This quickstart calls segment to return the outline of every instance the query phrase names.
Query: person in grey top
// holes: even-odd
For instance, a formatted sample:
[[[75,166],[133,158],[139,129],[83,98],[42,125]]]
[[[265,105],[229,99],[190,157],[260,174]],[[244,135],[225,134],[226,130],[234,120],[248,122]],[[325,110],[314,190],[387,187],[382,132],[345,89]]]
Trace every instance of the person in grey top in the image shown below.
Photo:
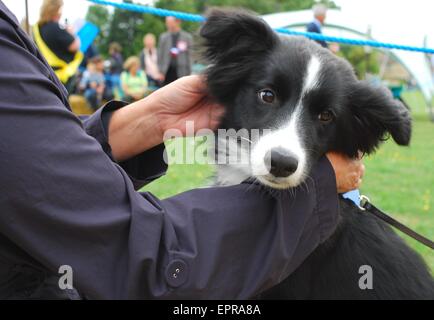
[[[354,189],[354,185],[345,185],[344,174],[360,169],[358,161],[322,159],[313,171],[307,187],[277,195],[264,192],[260,186],[248,182],[235,186],[193,190],[164,200],[158,199],[149,193],[135,191],[165,173],[163,134],[167,128],[183,128],[186,120],[195,121],[195,129],[216,128],[224,109],[207,99],[205,82],[201,76],[185,77],[130,105],[119,102],[111,102],[96,111],[92,116],[79,118],[70,111],[66,91],[34,44],[20,27],[16,19],[0,0],[0,295],[0,299],[51,299],[55,298],[122,299],[210,299],[214,298],[235,299],[250,298],[278,283],[297,268],[308,255],[334,232],[338,217],[338,202],[337,189]],[[73,288],[59,287],[59,272],[66,266],[73,271]]]
[[[193,40],[191,35],[187,32],[181,29],[181,21],[173,17],[170,16],[166,18],[166,26],[168,31],[160,35],[158,50],[158,66],[160,71],[164,76],[164,85],[166,85],[181,77],[186,76],[191,74],[193,61],[192,58],[192,52]]]

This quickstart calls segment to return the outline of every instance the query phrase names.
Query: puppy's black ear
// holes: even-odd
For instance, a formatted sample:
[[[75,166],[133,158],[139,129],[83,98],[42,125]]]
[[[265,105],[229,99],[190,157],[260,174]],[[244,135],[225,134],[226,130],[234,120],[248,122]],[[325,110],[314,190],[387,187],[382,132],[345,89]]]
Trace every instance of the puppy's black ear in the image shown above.
[[[267,53],[274,49],[279,40],[278,36],[275,33],[263,20],[256,16],[245,11],[237,10],[231,10],[211,9],[206,16],[207,20],[202,26],[200,30],[200,34],[203,39],[203,55],[209,64],[205,72],[208,82],[208,88],[217,101],[225,105],[230,104],[238,91],[233,89],[239,87],[253,71],[264,65],[267,59]]]
[[[339,137],[344,144],[343,148],[346,153],[352,156],[356,155],[358,150],[368,154],[374,152],[381,142],[385,140],[389,133],[398,145],[409,145],[411,136],[411,118],[409,110],[398,100],[394,99],[390,91],[386,87],[375,86],[359,80],[350,90],[350,94],[348,98],[348,106],[350,113],[350,121],[342,119],[339,132],[346,132],[345,136]]]
[[[215,63],[225,60],[230,60],[232,63],[250,57],[258,57],[258,54],[271,50],[276,43],[278,38],[274,31],[270,28],[266,22],[253,14],[242,10],[218,9],[212,9],[207,12],[205,21],[200,30],[200,35],[204,40],[205,56],[210,62]]]

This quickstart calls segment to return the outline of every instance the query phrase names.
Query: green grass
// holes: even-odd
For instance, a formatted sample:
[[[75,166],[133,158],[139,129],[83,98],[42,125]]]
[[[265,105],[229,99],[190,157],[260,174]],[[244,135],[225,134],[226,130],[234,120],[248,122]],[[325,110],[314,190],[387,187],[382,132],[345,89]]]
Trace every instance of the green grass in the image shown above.
[[[196,164],[171,164],[165,176],[144,187],[143,191],[149,191],[160,198],[166,198],[180,193],[189,190],[199,187],[202,187],[210,184],[210,179],[212,176],[214,171],[213,166],[210,165]],[[185,139],[178,139],[167,144],[166,145],[166,149],[169,154],[169,158],[171,156],[170,151],[172,146],[181,145],[185,149],[186,144],[195,145],[195,141],[191,138]]]
[[[427,104],[422,92],[420,90],[414,89],[415,90],[411,90],[403,91],[401,95],[402,98],[405,102],[411,109],[413,113],[418,114],[424,114],[428,107]],[[432,102],[434,106],[434,99]]]
[[[434,239],[434,123],[430,122],[426,113],[415,116],[413,137],[411,147],[399,147],[391,141],[386,142],[375,155],[365,160],[367,170],[362,188],[362,193],[368,196],[376,206],[389,213],[400,221],[431,239]],[[206,165],[192,164],[194,165],[171,165],[166,176],[145,187],[144,190],[149,191],[161,198],[165,198],[193,188],[202,186],[207,184],[207,178],[213,174],[213,167]],[[434,255],[433,251],[404,235],[404,239],[423,256],[434,273]],[[180,142],[193,143],[191,138]]]
[[[412,141],[410,147],[399,147],[391,141],[386,142],[375,155],[366,159],[366,174],[361,192],[367,195],[375,205],[410,227],[429,238],[434,240],[434,123],[430,122],[426,115],[415,115]],[[402,234],[402,237],[425,258],[432,271],[434,271],[434,252],[416,241]]]

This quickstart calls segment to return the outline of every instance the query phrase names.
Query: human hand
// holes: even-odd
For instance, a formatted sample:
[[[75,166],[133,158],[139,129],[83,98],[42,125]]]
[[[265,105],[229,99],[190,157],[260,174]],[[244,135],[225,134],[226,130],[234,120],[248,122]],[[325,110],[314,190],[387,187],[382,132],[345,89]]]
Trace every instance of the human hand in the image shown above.
[[[201,76],[189,76],[180,79],[156,91],[145,98],[115,111],[111,118],[109,126],[109,143],[111,147],[113,157],[118,161],[123,161],[130,158],[163,142],[165,132],[170,129],[178,129],[186,135],[186,121],[194,121],[194,126],[196,131],[204,128],[215,129],[224,113],[224,108],[210,99],[207,92],[205,79]]]
[[[181,78],[174,82],[156,91],[148,97],[152,101],[153,109],[160,125],[160,129],[162,136],[168,129],[179,129],[185,136],[186,132],[185,121],[193,121],[195,131],[206,128],[215,129],[224,113],[224,107],[212,101],[208,95],[206,83],[205,79],[201,76],[194,75]]]
[[[352,159],[339,153],[334,152],[330,152],[326,154],[326,155],[329,160],[330,161],[335,172],[337,188],[338,193],[345,193],[359,188],[362,182],[362,179],[365,172],[365,167],[362,161],[362,157],[360,155],[357,159]]]
[[[165,75],[161,73],[159,73],[156,80],[163,82],[165,79]]]
[[[137,101],[143,98],[143,95],[139,93],[134,93],[130,95],[132,96],[130,97],[132,97],[134,101]]]

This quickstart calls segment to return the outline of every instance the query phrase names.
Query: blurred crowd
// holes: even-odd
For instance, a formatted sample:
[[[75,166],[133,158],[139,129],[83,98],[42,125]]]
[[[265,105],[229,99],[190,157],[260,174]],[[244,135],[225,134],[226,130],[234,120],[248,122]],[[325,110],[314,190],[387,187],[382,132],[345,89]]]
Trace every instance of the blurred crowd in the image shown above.
[[[187,32],[182,30],[181,21],[173,17],[166,17],[166,32],[160,35],[157,48],[157,40],[155,35],[151,33],[144,35],[143,42],[143,48],[137,56],[123,57],[122,52],[122,47],[115,42],[109,45],[108,59],[104,59],[92,44],[83,51],[80,38],[71,27],[60,23],[63,6],[63,0],[44,0],[40,13],[40,18],[38,22],[33,28],[32,36],[48,63],[52,66],[60,80],[65,86],[70,94],[79,94],[85,97],[90,107],[95,110],[101,106],[103,102],[114,98],[128,102],[138,101],[151,92],[183,76],[191,74],[192,70],[192,58],[191,51],[193,44],[192,36]]]

